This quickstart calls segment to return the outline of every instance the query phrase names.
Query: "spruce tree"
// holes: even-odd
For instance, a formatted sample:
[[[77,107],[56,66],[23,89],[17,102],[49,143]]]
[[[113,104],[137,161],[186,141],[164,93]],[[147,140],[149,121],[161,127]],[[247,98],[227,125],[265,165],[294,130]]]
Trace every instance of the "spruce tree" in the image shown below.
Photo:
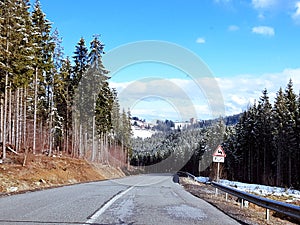
[[[32,56],[32,43],[30,40],[29,35],[31,32],[30,25],[30,17],[28,11],[29,5],[27,0],[9,1],[1,1],[0,28],[0,88],[3,101],[2,103],[1,118],[1,138],[3,149],[3,158],[6,158],[6,143],[15,141],[15,126],[11,126],[17,112],[13,109],[12,104],[16,104],[16,102],[12,102],[15,90],[26,83],[26,76],[31,74],[31,65],[30,60]]]
[[[98,36],[94,36],[96,37],[91,41],[91,50],[88,56],[88,66],[86,70],[81,78],[75,95],[76,99],[75,103],[76,111],[75,117],[77,118],[77,123],[79,123],[79,130],[82,130],[85,135],[93,140],[94,140],[94,124],[95,120],[94,116],[96,116],[96,123],[98,132],[100,136],[100,147],[106,145],[107,139],[105,136],[107,132],[111,127],[111,119],[110,117],[112,105],[111,101],[112,97],[112,94],[109,88],[108,81],[109,77],[107,76],[108,72],[104,67],[102,61],[103,47],[104,45],[98,40]],[[84,149],[89,149],[86,142],[82,149],[80,146],[82,154],[85,154]],[[78,60],[78,66],[82,65]],[[79,136],[82,136],[82,132],[79,132]],[[80,72],[76,77],[80,76]],[[83,138],[79,137],[79,141]],[[75,69],[74,72],[75,75]]]
[[[259,100],[257,110],[257,118],[256,125],[255,129],[258,135],[256,138],[258,148],[257,157],[259,165],[257,165],[261,172],[260,183],[268,184],[271,173],[271,165],[272,159],[270,159],[272,155],[272,146],[269,144],[272,143],[272,131],[271,127],[272,109],[272,105],[270,104],[267,90],[265,89],[263,92],[263,94]]]
[[[286,118],[284,126],[286,135],[286,146],[287,148],[285,154],[288,157],[285,159],[288,163],[287,168],[286,174],[287,173],[287,183],[290,187],[292,184],[292,178],[294,174],[293,166],[296,155],[295,155],[298,150],[297,145],[297,140],[295,130],[296,132],[296,115],[297,107],[296,96],[293,90],[293,84],[291,78],[288,83],[284,93],[284,97],[286,105]],[[296,161],[295,164],[297,164]]]
[[[278,186],[282,186],[283,184],[283,176],[284,160],[284,155],[287,151],[286,146],[286,134],[285,129],[287,108],[286,107],[286,103],[282,89],[281,87],[277,93],[277,94],[274,105],[273,112],[272,132],[273,138],[273,144],[275,151],[272,152],[272,154],[276,160],[277,161],[273,162],[276,166],[275,174],[276,176],[276,185]]]
[[[85,100],[84,95],[85,84],[84,86],[82,78],[85,74],[87,70],[88,66],[88,50],[85,44],[84,38],[81,38],[76,47],[73,58],[75,64],[72,69],[72,85],[74,94],[73,102],[72,106],[74,110],[73,111],[72,118],[74,118],[73,122],[74,138],[73,149],[78,146],[78,150],[80,157],[83,151],[82,148],[82,126],[84,119],[84,106],[83,104]],[[77,150],[74,150],[74,154],[76,154]]]
[[[77,87],[83,75],[86,71],[88,66],[88,50],[85,44],[85,42],[84,38],[81,38],[76,47],[73,58],[75,64],[73,68],[73,82],[75,87]]]
[[[295,184],[294,182],[295,187],[300,187],[300,94],[298,94],[297,99],[297,103],[296,118],[295,116],[296,122],[296,126],[295,130],[297,142],[297,149],[295,153],[296,155],[294,159],[295,164],[294,166],[296,174],[294,178]]]
[[[34,102],[33,123],[34,121],[33,130],[33,154],[36,150],[37,115],[44,123],[48,117],[47,113],[50,110],[43,110],[49,108],[49,99],[47,95],[47,90],[51,81],[52,70],[54,66],[52,57],[55,45],[52,41],[50,33],[51,29],[51,25],[49,20],[47,20],[45,15],[42,10],[39,0],[35,2],[33,13],[32,11],[32,19],[33,33],[32,38],[35,44],[34,57],[34,67],[35,71],[34,86]]]
[[[59,137],[64,140],[63,143],[64,144],[63,149],[67,152],[69,152],[69,146],[72,139],[71,135],[72,125],[72,107],[74,95],[74,89],[72,81],[72,66],[70,61],[68,57],[64,60],[63,60],[61,68],[57,78],[54,85],[55,87],[55,107],[58,111],[58,115],[62,118],[62,124],[61,124],[64,135],[64,137]]]

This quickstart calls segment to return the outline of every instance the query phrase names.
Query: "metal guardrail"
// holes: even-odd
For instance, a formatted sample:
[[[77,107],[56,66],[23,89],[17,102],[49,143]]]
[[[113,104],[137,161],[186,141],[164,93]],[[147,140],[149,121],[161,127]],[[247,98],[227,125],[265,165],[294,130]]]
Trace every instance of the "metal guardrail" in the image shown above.
[[[265,198],[248,193],[226,186],[220,184],[216,182],[212,182],[211,184],[215,187],[223,191],[224,192],[257,205],[262,207],[268,209],[278,212],[291,217],[296,218],[300,220],[300,207],[295,205],[286,203]],[[267,220],[269,216],[267,214]]]
[[[194,181],[196,178],[197,177],[192,174],[187,172],[182,171],[178,171],[177,173],[179,176],[183,175],[187,177],[192,178]]]
[[[243,201],[245,200],[254,204],[262,207],[267,209],[266,212],[266,218],[268,221],[269,217],[269,210],[272,210],[297,219],[300,220],[300,207],[296,205],[286,203],[269,199],[248,193],[220,184],[216,182],[211,182],[211,185],[224,192],[237,197],[241,199],[243,205]],[[191,174],[186,172],[179,172],[186,175],[194,180],[196,180],[194,175]]]

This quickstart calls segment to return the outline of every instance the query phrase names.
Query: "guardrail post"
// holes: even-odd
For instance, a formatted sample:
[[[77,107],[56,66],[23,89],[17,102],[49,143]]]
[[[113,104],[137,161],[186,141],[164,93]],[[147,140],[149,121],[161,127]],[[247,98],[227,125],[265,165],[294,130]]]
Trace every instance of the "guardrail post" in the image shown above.
[[[216,196],[218,193],[218,189],[226,193],[226,200],[228,200],[228,198],[227,193],[233,196],[236,196],[240,202],[241,203],[240,207],[243,208],[243,207],[248,208],[248,206],[249,202],[257,205],[266,209],[266,214],[265,216],[267,221],[270,220],[270,210],[281,213],[288,216],[295,218],[299,220],[300,218],[300,207],[296,205],[286,203],[273,200],[261,197],[235,189],[235,188],[225,186],[213,181],[211,183],[216,189]]]
[[[268,208],[266,208],[266,220],[269,221],[270,217],[270,213]]]

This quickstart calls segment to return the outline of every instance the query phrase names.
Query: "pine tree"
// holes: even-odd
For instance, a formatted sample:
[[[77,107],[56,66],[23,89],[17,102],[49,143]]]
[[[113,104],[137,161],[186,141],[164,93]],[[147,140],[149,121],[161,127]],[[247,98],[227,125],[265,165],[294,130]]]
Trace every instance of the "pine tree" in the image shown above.
[[[30,6],[29,4],[29,0],[22,0],[16,2],[16,14],[19,14],[16,18],[18,26],[18,44],[15,45],[15,51],[13,63],[12,67],[14,71],[13,81],[11,82],[12,86],[12,97],[16,100],[10,103],[13,107],[9,115],[11,122],[12,126],[8,125],[11,127],[9,134],[10,138],[10,142],[15,146],[17,152],[21,147],[24,148],[26,143],[26,104],[26,91],[29,85],[32,80],[33,74],[33,69],[32,60],[34,52],[34,44],[31,38],[32,32],[32,23],[29,11]]]
[[[17,112],[13,109],[17,108],[11,106],[17,102],[13,102],[14,96],[14,91],[18,88],[26,84],[26,76],[30,76],[31,72],[32,44],[29,36],[31,32],[31,23],[28,11],[29,5],[27,0],[20,0],[16,1],[1,1],[0,28],[0,89],[4,96],[2,96],[4,100],[2,105],[3,109],[1,111],[1,139],[3,147],[3,158],[7,157],[5,147],[7,141],[11,143],[15,141],[16,136],[15,132],[16,130],[14,125],[16,124],[15,117]]]
[[[283,175],[283,168],[284,164],[283,155],[287,152],[286,145],[286,135],[285,131],[286,117],[286,112],[287,112],[285,99],[283,93],[282,88],[280,88],[277,94],[277,96],[275,100],[273,112],[273,121],[272,125],[273,125],[272,131],[273,139],[273,145],[276,150],[273,153],[274,158],[276,159],[275,163],[276,167],[276,185],[278,186],[282,186],[283,184],[283,179],[282,181]]]
[[[38,115],[42,122],[43,121],[45,122],[48,116],[47,113],[49,110],[44,110],[45,108],[49,109],[49,91],[47,96],[47,90],[49,90],[49,85],[51,81],[51,78],[53,70],[53,60],[52,56],[54,51],[55,45],[52,41],[50,33],[51,29],[51,25],[49,20],[47,20],[45,15],[42,10],[39,0],[35,2],[33,13],[32,11],[32,17],[33,33],[32,38],[35,44],[35,52],[34,63],[35,74],[34,83],[34,102],[33,123],[34,121],[33,130],[33,153],[35,153],[36,149],[37,118]]]
[[[86,71],[88,66],[88,50],[86,46],[85,47],[85,42],[84,38],[81,38],[76,47],[75,47],[76,49],[74,53],[75,54],[73,57],[75,65],[74,64],[73,71],[73,82],[75,87],[77,87],[83,75]]]
[[[260,161],[259,154],[259,147],[257,137],[261,134],[257,133],[260,131],[257,128],[257,117],[258,113],[256,103],[254,103],[241,117],[239,122],[236,126],[236,137],[233,144],[235,155],[233,159],[238,168],[234,170],[240,174],[236,175],[241,180],[247,182],[259,182],[258,179],[260,176],[260,171],[258,165]],[[228,159],[230,159],[230,154],[228,154]],[[229,165],[232,162],[228,162]]]
[[[295,153],[298,151],[297,144],[297,140],[295,131],[296,129],[296,113],[297,109],[296,96],[293,90],[293,85],[292,80],[289,80],[289,82],[286,88],[284,93],[284,97],[286,105],[286,118],[284,126],[285,127],[286,137],[286,144],[287,150],[285,153],[288,164],[286,168],[288,169],[286,178],[287,177],[288,178],[287,183],[290,187],[292,184],[292,178],[294,174],[293,166],[295,157]],[[296,161],[295,164],[297,164]]]
[[[297,142],[297,149],[295,153],[295,155],[296,155],[294,159],[295,164],[294,166],[296,174],[294,178],[294,186],[299,188],[300,186],[300,94],[298,94],[297,98],[297,102],[296,119],[296,125],[295,130]]]
[[[122,125],[121,126],[121,132],[122,134],[121,139],[121,143],[122,149],[125,154],[125,159],[124,159],[128,164],[128,166],[130,161],[129,158],[132,153],[132,146],[131,142],[132,132],[130,119],[131,119],[130,111],[127,112],[123,109],[121,116]]]
[[[96,37],[91,41],[91,51],[88,56],[88,66],[79,83],[79,85],[76,91],[76,98],[75,105],[77,114],[76,117],[79,124],[79,140],[82,140],[80,129],[81,130],[91,139],[94,140],[94,116],[96,116],[96,124],[98,128],[98,132],[100,135],[100,148],[104,146],[107,139],[105,136],[107,132],[111,127],[111,122],[112,94],[110,90],[108,85],[108,81],[109,77],[107,76],[108,72],[104,67],[102,63],[103,45],[98,39],[98,36],[94,36]],[[86,154],[84,149],[88,150],[87,141],[85,141],[85,144],[82,148],[79,144],[81,154]],[[80,62],[78,65],[82,65]]]
[[[101,70],[105,71],[104,67],[101,62],[102,54],[104,54],[104,46],[99,39],[99,35],[94,35],[94,39],[91,41],[90,46],[90,52],[88,56],[88,61],[89,65],[93,68],[94,67],[99,68],[97,69]]]
[[[6,135],[7,127],[8,103],[8,92],[10,88],[9,85],[9,79],[11,79],[13,71],[11,65],[13,61],[13,48],[15,39],[14,36],[15,34],[14,29],[16,25],[15,17],[10,18],[16,10],[15,6],[14,1],[6,1],[5,3],[1,1],[1,28],[0,61],[1,62],[0,66],[1,84],[3,85],[1,89],[3,90],[4,96],[1,96],[2,98],[4,97],[3,110],[2,108],[1,113],[3,112],[3,116],[1,115],[1,128],[2,154],[2,158],[5,159],[6,157],[6,149],[7,133]]]
[[[50,73],[48,73],[46,80],[47,86],[46,90],[48,91],[46,93],[48,105],[48,118],[47,118],[49,133],[49,156],[51,156],[53,148],[57,148],[61,149],[62,142],[62,138],[63,126],[62,121],[63,117],[59,113],[56,101],[61,101],[60,97],[65,97],[61,95],[61,90],[65,87],[64,80],[61,76],[61,70],[63,62],[63,58],[64,54],[63,51],[63,47],[61,46],[62,40],[59,36],[58,30],[56,28],[52,34],[51,41],[51,45],[54,44],[53,55],[53,67]],[[60,107],[65,107],[68,105],[60,105]]]
[[[74,89],[72,81],[72,68],[71,63],[68,57],[64,60],[63,60],[61,68],[57,78],[56,77],[54,85],[55,87],[55,107],[58,111],[58,115],[62,118],[62,130],[64,134],[64,137],[59,137],[64,139],[63,145],[64,143],[63,149],[67,152],[69,152],[69,145],[72,139],[71,135],[72,125],[72,108],[74,93]]]
[[[72,118],[76,118],[73,122],[73,134],[74,132],[72,148],[74,152],[73,154],[77,156],[77,150],[74,148],[78,148],[79,155],[82,156],[82,126],[84,119],[84,104],[83,106],[84,100],[84,92],[85,86],[82,84],[83,82],[82,78],[86,72],[88,68],[88,50],[85,44],[85,39],[81,38],[76,47],[73,58],[75,64],[73,68],[73,72],[72,83],[74,94],[74,99],[72,106],[74,110]]]
[[[112,126],[112,130],[115,142],[117,140],[116,145],[119,139],[120,141],[120,135],[121,137],[120,130],[121,122],[120,109],[120,105],[117,97],[117,93],[116,89],[113,88],[112,91],[112,97],[113,103],[111,115],[112,119],[111,118]]]
[[[257,108],[257,119],[255,128],[257,136],[256,138],[258,149],[256,157],[258,157],[258,166],[261,172],[260,181],[259,183],[263,183],[268,184],[269,180],[271,176],[271,165],[270,165],[273,160],[269,158],[272,154],[272,146],[269,145],[272,143],[272,134],[271,123],[272,113],[271,115],[272,109],[272,105],[270,104],[267,90],[265,89],[263,92],[263,94],[259,100]]]

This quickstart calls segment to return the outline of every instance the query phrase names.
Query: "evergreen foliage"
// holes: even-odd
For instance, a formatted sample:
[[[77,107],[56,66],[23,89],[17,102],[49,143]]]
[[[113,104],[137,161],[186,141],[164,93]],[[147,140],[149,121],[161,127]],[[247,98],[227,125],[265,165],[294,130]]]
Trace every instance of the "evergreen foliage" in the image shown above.
[[[124,166],[130,150],[131,127],[129,121],[130,113],[121,114],[116,91],[109,88],[109,81],[108,72],[102,63],[102,54],[104,54],[104,45],[99,39],[99,35],[95,35],[90,44],[90,50],[86,47],[84,38],[80,39],[74,51],[73,62],[69,58],[64,56],[61,38],[57,29],[52,32],[52,23],[46,18],[39,0],[35,1],[31,11],[29,0],[6,0],[0,2],[0,87],[1,111],[0,143],[2,141],[1,158],[6,159],[6,145],[13,147],[17,151],[26,149],[35,152],[47,152],[49,155],[63,151],[74,156],[79,156],[111,164],[109,156],[115,157],[119,166]],[[79,108],[81,118],[78,122],[75,112]]]
[[[280,88],[278,92],[273,105],[270,103],[267,90],[263,90],[262,95],[257,102],[256,102],[240,115],[237,123],[226,126],[227,117],[216,120],[202,121],[187,128],[181,131],[160,129],[162,131],[146,139],[138,138],[133,140],[133,152],[131,160],[132,165],[139,166],[151,172],[161,172],[182,170],[190,172],[196,175],[211,176],[214,171],[214,164],[212,164],[212,153],[220,143],[227,154],[222,172],[223,178],[244,182],[289,187],[300,188],[300,134],[299,130],[300,122],[300,97],[295,94],[293,90],[293,82],[290,80],[285,90]],[[159,122],[159,127],[164,127],[164,122]],[[237,117],[231,116],[230,120]],[[185,157],[189,157],[187,161]]]
[[[116,91],[109,87],[109,74],[102,62],[104,51],[104,45],[96,34],[90,43],[90,48],[86,47],[84,38],[80,38],[71,59],[64,56],[62,42],[57,30],[52,31],[51,23],[43,12],[40,2],[36,0],[31,11],[29,0],[0,0],[0,142],[2,143],[1,158],[6,159],[6,147],[11,145],[16,151],[29,150],[35,152],[46,152],[50,155],[54,152],[63,151],[77,157],[84,157],[94,161],[112,163],[112,158],[118,166],[124,166],[125,162],[153,172],[175,171],[185,169],[197,175],[201,170],[203,174],[208,174],[212,168],[210,164],[212,151],[221,143],[227,155],[224,165],[225,173],[228,179],[246,182],[300,188],[300,95],[295,94],[291,79],[285,89],[280,88],[273,105],[270,103],[267,90],[263,91],[260,99],[240,115],[200,122],[180,131],[171,130],[175,123],[168,120],[159,122],[156,128],[162,131],[150,138],[133,140],[130,121],[130,112],[120,109]]]
[[[273,106],[270,104],[266,89],[264,90],[260,99],[257,105],[255,104],[245,111],[238,123],[231,132],[227,132],[227,136],[223,146],[226,152],[227,156],[225,163],[228,179],[237,180],[244,182],[257,183],[269,185],[275,185],[285,187],[290,187],[299,188],[300,172],[300,151],[299,140],[300,136],[299,129],[299,97],[294,93],[292,80],[290,80],[284,92],[280,87]]]

